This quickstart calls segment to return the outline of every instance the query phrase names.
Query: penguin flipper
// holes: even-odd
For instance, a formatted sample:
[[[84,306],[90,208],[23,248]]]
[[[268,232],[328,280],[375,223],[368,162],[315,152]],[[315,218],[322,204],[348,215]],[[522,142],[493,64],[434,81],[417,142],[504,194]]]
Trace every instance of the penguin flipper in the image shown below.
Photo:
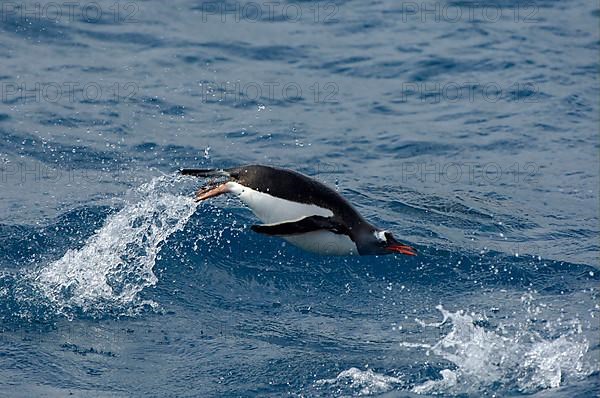
[[[348,233],[346,227],[332,218],[315,215],[297,220],[275,224],[253,225],[250,228],[255,232],[268,235],[281,236],[301,234],[321,230],[326,230],[338,234],[344,234]]]

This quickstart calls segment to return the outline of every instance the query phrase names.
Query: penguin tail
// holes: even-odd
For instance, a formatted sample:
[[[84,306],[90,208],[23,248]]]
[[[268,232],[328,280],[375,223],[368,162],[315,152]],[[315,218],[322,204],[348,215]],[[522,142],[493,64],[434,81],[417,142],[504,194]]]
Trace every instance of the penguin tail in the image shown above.
[[[185,169],[180,169],[178,174],[197,177],[229,177],[230,173],[224,170],[220,169],[202,169],[189,168]]]

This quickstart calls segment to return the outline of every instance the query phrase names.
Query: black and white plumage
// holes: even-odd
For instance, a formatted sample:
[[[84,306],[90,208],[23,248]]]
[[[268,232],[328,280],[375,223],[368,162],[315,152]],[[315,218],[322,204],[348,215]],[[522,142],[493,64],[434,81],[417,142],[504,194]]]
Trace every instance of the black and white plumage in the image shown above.
[[[217,183],[213,182],[199,190],[196,195],[196,200],[200,201],[226,193],[232,193],[238,196],[264,224],[252,226],[252,230],[259,233],[281,237],[304,250],[326,255],[361,255],[401,253],[408,255],[417,255],[414,249],[395,240],[391,233],[377,228],[366,221],[339,193],[325,185],[305,175],[291,170],[261,165],[248,165],[227,169],[181,169],[180,174],[201,177],[209,177],[215,179],[224,179]]]

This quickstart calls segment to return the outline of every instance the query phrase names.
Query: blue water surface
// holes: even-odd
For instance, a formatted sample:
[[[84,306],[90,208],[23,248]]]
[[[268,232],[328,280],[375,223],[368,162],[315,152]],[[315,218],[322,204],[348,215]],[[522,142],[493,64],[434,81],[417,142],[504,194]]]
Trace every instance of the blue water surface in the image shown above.
[[[0,396],[188,397],[497,396],[589,397],[600,394],[599,209],[599,7],[597,2],[538,0],[399,2],[390,0],[301,2],[109,0],[89,2],[1,2],[0,14]],[[227,167],[251,163],[271,164],[301,171],[339,190],[368,219],[418,248],[419,256],[321,257],[249,230],[257,220],[237,199],[222,197],[196,205],[191,196],[206,181],[176,176],[180,167]]]

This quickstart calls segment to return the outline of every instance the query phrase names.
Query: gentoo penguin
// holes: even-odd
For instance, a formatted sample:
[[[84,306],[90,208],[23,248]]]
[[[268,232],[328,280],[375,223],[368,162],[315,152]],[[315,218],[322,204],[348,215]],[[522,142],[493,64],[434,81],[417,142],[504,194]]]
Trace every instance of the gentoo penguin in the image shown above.
[[[179,172],[184,175],[214,178],[209,184],[196,192],[195,200],[200,201],[226,193],[232,193],[238,196],[264,224],[251,226],[252,230],[259,233],[280,237],[305,250],[321,254],[334,255],[380,255],[398,253],[415,256],[416,250],[397,241],[390,232],[375,227],[365,220],[352,205],[333,189],[305,175],[291,170],[261,165],[248,165],[226,169],[183,169]]]

